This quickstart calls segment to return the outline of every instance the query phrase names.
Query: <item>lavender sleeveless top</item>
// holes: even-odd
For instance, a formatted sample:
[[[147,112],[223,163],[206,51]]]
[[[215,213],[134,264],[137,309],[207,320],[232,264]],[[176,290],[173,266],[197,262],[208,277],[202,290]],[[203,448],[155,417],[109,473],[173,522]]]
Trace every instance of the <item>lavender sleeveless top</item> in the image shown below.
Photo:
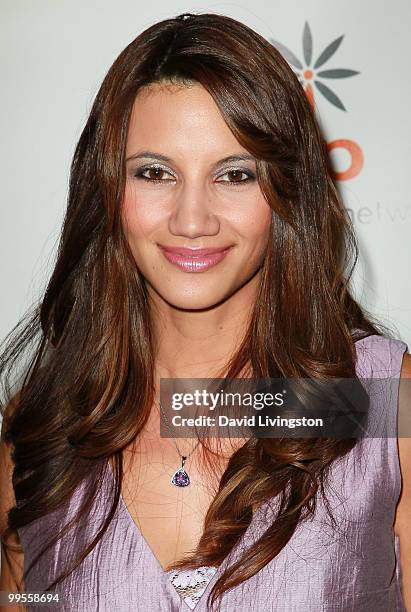
[[[399,554],[400,541],[393,531],[394,512],[401,488],[401,477],[396,437],[363,438],[347,455],[333,462],[327,495],[337,526],[332,526],[320,495],[315,515],[299,525],[290,540],[277,556],[256,575],[223,595],[220,606],[221,612],[317,612],[321,611],[366,612],[406,612],[402,596],[402,578]],[[143,538],[125,506],[122,498],[115,518],[101,540],[78,568],[51,591],[59,593],[59,605],[44,605],[42,609],[75,612],[188,612],[192,607],[181,596]],[[357,342],[357,375],[361,378],[394,378],[397,391],[384,401],[371,401],[371,410],[380,412],[396,429],[399,378],[403,354],[408,348],[403,341],[373,335]],[[101,516],[113,476],[109,469],[110,475],[96,500],[92,516],[80,524],[42,557],[26,579],[26,592],[43,591],[78,554],[99,530]],[[68,505],[19,529],[26,567],[45,542],[45,537],[71,518],[84,490],[80,486]],[[276,502],[275,497],[261,506],[255,513],[247,531],[219,568],[209,574],[203,593],[195,607],[195,612],[207,612],[207,595],[224,568],[233,561],[262,534],[274,517]]]

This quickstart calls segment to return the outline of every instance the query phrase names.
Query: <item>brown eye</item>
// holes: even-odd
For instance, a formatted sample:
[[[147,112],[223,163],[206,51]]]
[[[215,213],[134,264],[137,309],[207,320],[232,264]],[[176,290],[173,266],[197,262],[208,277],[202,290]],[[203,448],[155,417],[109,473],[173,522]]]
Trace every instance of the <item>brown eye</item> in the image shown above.
[[[148,169],[144,171],[145,176],[153,181],[161,180],[162,177],[165,171],[161,168],[146,168]]]
[[[240,182],[245,179],[240,178],[244,175],[246,176],[244,172],[239,170],[233,170],[229,172],[226,174],[232,175],[230,176],[234,178],[234,181],[232,182]]]
[[[173,176],[169,172],[162,168],[157,166],[146,166],[138,169],[135,173],[136,178],[145,180],[149,182],[167,182],[170,180],[174,180],[174,176],[170,179],[164,178],[164,174],[165,175]]]
[[[150,168],[145,171],[148,173],[147,179],[148,178],[155,180],[161,179],[164,172],[164,170],[160,168]]]
[[[229,170],[219,177],[223,179],[218,182],[225,183],[229,186],[235,186],[243,184],[247,184],[255,179],[255,175],[250,171],[237,168],[235,169]],[[228,180],[224,178],[221,177],[228,177]]]

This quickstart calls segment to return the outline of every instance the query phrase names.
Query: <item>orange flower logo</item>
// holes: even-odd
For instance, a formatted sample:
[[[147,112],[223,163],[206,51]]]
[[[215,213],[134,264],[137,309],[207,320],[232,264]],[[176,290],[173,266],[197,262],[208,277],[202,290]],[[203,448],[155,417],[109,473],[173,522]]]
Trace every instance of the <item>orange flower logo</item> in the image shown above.
[[[342,35],[327,45],[313,63],[313,38],[309,24],[306,20],[303,31],[302,46],[304,61],[303,63],[290,49],[281,43],[272,39],[269,40],[273,45],[284,57],[292,67],[304,89],[313,111],[315,111],[314,96],[315,88],[330,104],[343,111],[347,111],[339,96],[327,85],[322,81],[330,79],[343,79],[357,75],[359,71],[343,68],[334,68],[326,69],[322,68],[334,55],[340,46],[345,35]],[[352,140],[344,138],[340,138],[326,144],[329,152],[340,149],[346,150],[350,158],[350,165],[344,170],[333,170],[333,175],[335,179],[340,181],[352,179],[360,173],[364,164],[364,154],[359,144]]]
[[[345,111],[346,109],[343,103],[337,94],[328,86],[322,81],[325,79],[342,79],[358,75],[359,71],[342,68],[334,68],[317,70],[332,58],[341,44],[344,35],[339,37],[326,46],[312,65],[313,57],[313,39],[309,23],[305,21],[302,43],[304,63],[288,48],[281,43],[272,39],[270,41],[293,67],[295,72],[304,88],[312,107],[314,108],[314,90],[313,85],[322,95],[327,101],[340,110]]]

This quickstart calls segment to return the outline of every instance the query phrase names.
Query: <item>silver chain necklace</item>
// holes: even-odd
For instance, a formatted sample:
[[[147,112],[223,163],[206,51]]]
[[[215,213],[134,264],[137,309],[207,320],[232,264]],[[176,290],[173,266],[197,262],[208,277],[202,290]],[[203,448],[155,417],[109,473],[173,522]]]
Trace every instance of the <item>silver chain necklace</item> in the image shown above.
[[[185,487],[189,485],[191,481],[187,472],[184,467],[186,462],[191,456],[197,448],[200,442],[199,439],[193,448],[188,455],[182,455],[174,438],[171,438],[178,453],[181,459],[181,467],[176,470],[172,477],[170,482],[175,486],[180,487]],[[172,432],[167,417],[160,402],[159,403],[160,411],[164,422],[171,434]]]

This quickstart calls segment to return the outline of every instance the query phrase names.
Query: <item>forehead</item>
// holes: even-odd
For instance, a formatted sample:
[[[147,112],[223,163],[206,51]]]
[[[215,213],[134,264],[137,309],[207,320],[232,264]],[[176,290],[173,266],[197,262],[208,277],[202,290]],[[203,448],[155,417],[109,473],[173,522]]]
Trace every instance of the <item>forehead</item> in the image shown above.
[[[155,83],[144,88],[136,95],[129,126],[126,151],[127,155],[135,154],[138,149],[145,148],[176,156],[181,155],[188,156],[192,155],[213,156],[227,152],[227,156],[234,151],[245,151],[231,132],[213,98],[203,86],[197,83],[189,85],[164,83]]]

